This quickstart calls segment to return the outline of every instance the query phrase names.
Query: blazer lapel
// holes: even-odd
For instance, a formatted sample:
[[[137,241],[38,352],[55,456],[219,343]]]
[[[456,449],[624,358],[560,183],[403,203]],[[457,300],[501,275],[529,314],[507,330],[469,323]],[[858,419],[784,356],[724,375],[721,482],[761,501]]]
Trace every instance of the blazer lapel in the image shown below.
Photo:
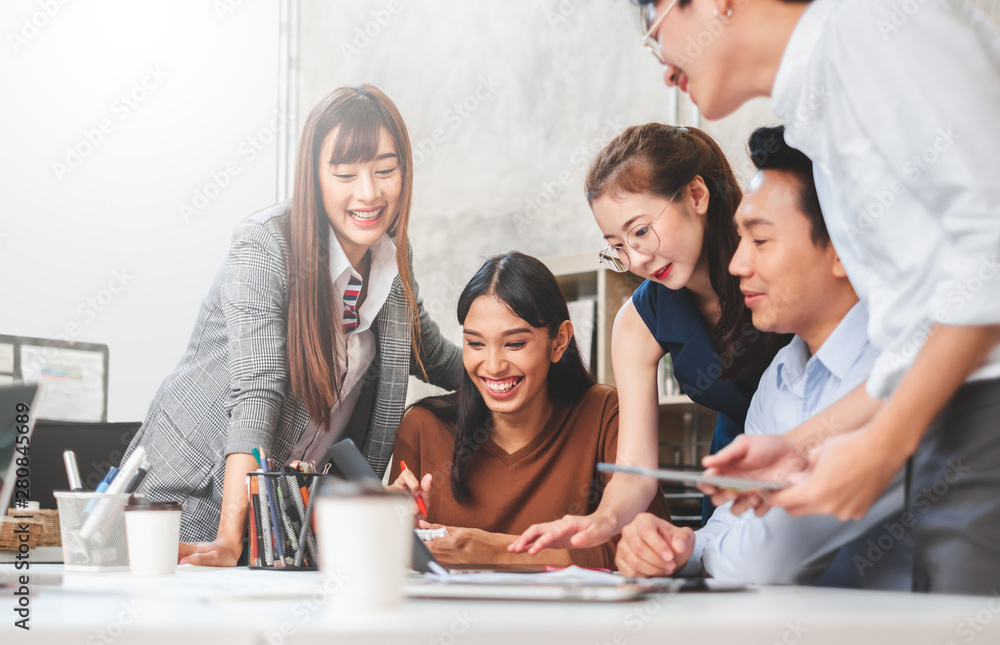
[[[384,306],[375,319],[378,369],[370,379],[366,374],[364,387],[374,393],[374,401],[356,408],[352,421],[363,425],[363,419],[357,415],[370,411],[364,443],[357,441],[366,459],[379,476],[383,474],[392,456],[395,433],[404,411],[409,373],[411,328],[409,310],[399,277],[397,276]],[[362,400],[370,393],[363,391]]]

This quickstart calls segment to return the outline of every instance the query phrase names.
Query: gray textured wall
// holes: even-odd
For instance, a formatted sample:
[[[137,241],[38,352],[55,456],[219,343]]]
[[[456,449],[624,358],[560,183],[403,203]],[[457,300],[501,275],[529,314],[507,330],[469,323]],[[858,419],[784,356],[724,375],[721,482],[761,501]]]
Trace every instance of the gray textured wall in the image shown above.
[[[368,81],[380,87],[395,101],[407,122],[416,152],[415,197],[411,228],[416,274],[428,309],[452,338],[460,339],[454,313],[458,292],[486,256],[513,249],[541,256],[598,251],[602,240],[582,195],[583,174],[592,155],[625,126],[652,121],[693,124],[691,105],[663,85],[660,66],[640,45],[635,8],[626,0],[507,0],[503,2],[351,0],[301,0],[299,119],[332,87]],[[742,178],[748,178],[750,166],[744,144],[753,128],[776,121],[767,99],[751,102],[726,120],[702,124],[721,144]],[[981,0],[977,3],[996,19],[1000,12],[1000,0]]]

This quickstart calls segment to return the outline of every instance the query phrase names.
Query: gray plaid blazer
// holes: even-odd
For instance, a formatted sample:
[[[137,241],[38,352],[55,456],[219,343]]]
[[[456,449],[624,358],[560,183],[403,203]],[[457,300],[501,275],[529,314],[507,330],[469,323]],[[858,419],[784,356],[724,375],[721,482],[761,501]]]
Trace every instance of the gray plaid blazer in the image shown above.
[[[285,238],[278,225],[288,211],[288,204],[279,204],[250,216],[236,228],[228,256],[201,307],[189,344],[177,368],[165,380],[151,403],[146,419],[123,457],[123,462],[137,445],[145,446],[151,466],[141,489],[153,501],[175,500],[184,504],[180,534],[183,541],[207,541],[215,539],[220,517],[226,456],[231,453],[248,453],[258,445],[279,462],[285,462],[310,421],[304,403],[289,391],[290,378],[286,354],[287,295]],[[409,375],[420,372],[410,350],[412,326],[402,285],[398,276],[373,326],[378,354],[364,377],[362,393],[344,434],[354,439],[377,474],[383,473],[391,456],[396,428],[403,416]],[[422,335],[423,360],[430,382],[450,390],[456,388],[463,368],[459,349],[441,336],[438,326],[430,319],[418,297]]]

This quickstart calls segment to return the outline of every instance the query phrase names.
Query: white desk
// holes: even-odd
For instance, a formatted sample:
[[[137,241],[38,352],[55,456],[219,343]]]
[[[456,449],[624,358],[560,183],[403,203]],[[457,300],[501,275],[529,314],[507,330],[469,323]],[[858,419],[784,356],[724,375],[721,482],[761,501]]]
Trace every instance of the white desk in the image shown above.
[[[335,643],[452,645],[558,643],[613,645],[653,643],[660,645],[771,645],[775,643],[810,645],[924,644],[973,643],[988,645],[1000,644],[1000,598],[896,594],[790,587],[770,587],[751,592],[660,596],[629,603],[609,604],[411,600],[395,611],[376,615],[328,616],[319,574],[183,568],[173,577],[138,579],[126,574],[85,575],[68,573],[63,587],[36,587],[31,598],[31,632],[15,628],[10,591],[0,596],[0,643],[108,645],[210,644],[283,645]],[[61,570],[58,565],[39,565],[36,570]],[[252,597],[258,588],[273,597]]]

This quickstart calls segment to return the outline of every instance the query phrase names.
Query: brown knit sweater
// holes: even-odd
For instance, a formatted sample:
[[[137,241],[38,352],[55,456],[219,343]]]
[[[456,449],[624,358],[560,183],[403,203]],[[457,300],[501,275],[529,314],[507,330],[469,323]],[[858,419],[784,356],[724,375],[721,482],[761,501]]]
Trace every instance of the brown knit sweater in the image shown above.
[[[434,475],[428,500],[428,522],[449,526],[478,528],[488,532],[511,535],[511,541],[531,525],[561,518],[564,514],[585,515],[596,510],[608,476],[595,471],[598,462],[614,462],[617,454],[618,417],[618,398],[615,388],[596,384],[573,406],[556,403],[548,423],[527,445],[510,455],[490,439],[470,458],[466,468],[466,481],[473,497],[468,503],[459,503],[453,495],[449,484],[455,426],[444,422],[426,409],[414,407],[405,414],[396,434],[390,482],[399,476],[401,459],[420,478],[429,472]],[[585,549],[572,549],[569,553],[571,561],[579,566],[613,568],[617,539],[604,545]],[[657,494],[648,511],[669,520],[669,515],[663,495]]]

